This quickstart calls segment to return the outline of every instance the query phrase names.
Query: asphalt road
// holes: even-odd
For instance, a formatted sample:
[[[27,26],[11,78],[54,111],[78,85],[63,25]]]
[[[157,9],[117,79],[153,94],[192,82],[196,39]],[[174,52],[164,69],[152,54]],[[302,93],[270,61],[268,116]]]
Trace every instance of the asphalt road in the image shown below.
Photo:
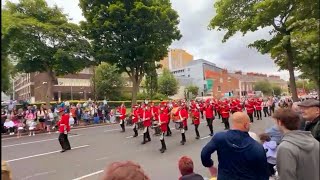
[[[13,173],[13,179],[18,180],[24,180],[28,179],[33,180],[78,180],[82,179],[91,180],[95,180],[100,179],[103,169],[110,163],[116,161],[132,160],[140,164],[152,180],[175,180],[179,178],[178,159],[184,155],[190,156],[194,160],[195,171],[205,177],[209,177],[209,172],[201,165],[200,154],[202,148],[211,138],[209,135],[209,129],[202,120],[199,130],[202,139],[196,140],[195,137],[194,126],[189,124],[189,129],[186,133],[187,142],[184,146],[180,145],[181,136],[178,130],[172,129],[173,136],[165,138],[167,146],[167,150],[163,155],[159,151],[160,146],[159,136],[151,136],[152,141],[142,146],[142,135],[132,139],[133,132],[131,127],[128,126],[125,133],[120,133],[120,128],[117,124],[106,126],[102,126],[72,130],[69,136],[69,140],[73,149],[64,153],[60,153],[61,148],[58,142],[58,134],[41,134],[34,136],[26,136],[18,139],[12,138],[2,139],[2,160],[8,161]],[[263,118],[263,120],[255,121],[250,130],[258,134],[264,131],[268,127],[272,126],[273,122],[272,118]],[[215,132],[222,131],[224,127],[220,119],[214,120],[214,128]],[[212,157],[215,162],[217,162],[216,153]],[[174,127],[173,122],[170,127]],[[138,135],[142,134],[141,130]]]

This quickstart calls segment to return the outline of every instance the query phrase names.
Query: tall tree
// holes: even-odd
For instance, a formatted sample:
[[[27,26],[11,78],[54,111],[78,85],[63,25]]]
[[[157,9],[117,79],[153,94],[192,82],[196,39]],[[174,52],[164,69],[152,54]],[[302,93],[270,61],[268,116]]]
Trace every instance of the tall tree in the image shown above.
[[[153,99],[154,95],[156,95],[156,94],[158,90],[158,73],[157,75],[156,69],[155,69],[151,70],[152,71],[146,73],[145,85],[147,92],[147,93],[151,100]]]
[[[159,77],[158,82],[158,91],[162,94],[166,95],[167,96],[171,96],[176,94],[178,90],[178,82],[173,75],[174,74],[171,74],[169,70],[165,69],[164,68],[162,75]]]
[[[198,95],[199,87],[194,85],[191,85],[186,88],[188,92],[191,92],[193,96],[197,96]]]
[[[301,30],[301,22],[314,18],[319,19],[319,0],[295,0],[297,1],[289,0],[266,0],[262,1],[258,0],[239,0],[235,1],[229,0],[219,0],[215,4],[217,15],[211,20],[210,25],[211,28],[221,30],[228,30],[224,36],[223,41],[224,42],[234,35],[238,31],[244,35],[249,31],[255,31],[262,28],[269,27],[273,29],[269,32],[272,38],[268,40],[262,39],[263,40],[258,40],[249,45],[249,47],[253,47],[264,54],[270,52],[271,56],[280,67],[289,71],[290,79],[290,86],[293,98],[294,101],[298,101],[296,86],[295,82],[294,71],[298,64],[296,61],[295,55],[298,50],[293,45],[294,40],[292,39],[292,35]]]
[[[271,83],[269,81],[263,80],[265,81],[259,81],[255,83],[254,84],[254,90],[257,91],[262,91],[263,93],[263,94],[267,95],[271,95],[273,90],[272,87]]]
[[[17,4],[7,1],[5,7],[5,11],[8,11],[9,15],[17,21],[12,21],[7,31],[12,32],[6,38],[10,39],[10,42],[7,53],[18,59],[17,70],[25,73],[40,72],[46,72],[50,80],[47,83],[47,106],[49,106],[52,94],[52,86],[56,80],[57,76],[65,75],[71,73],[75,73],[81,70],[85,67],[91,65],[90,56],[90,44],[81,34],[81,30],[78,25],[68,22],[67,15],[63,14],[61,9],[56,6],[52,7],[48,6],[45,0],[20,0]]]
[[[146,73],[155,68],[154,63],[164,58],[167,54],[168,48],[174,40],[178,40],[181,36],[178,27],[179,22],[177,12],[171,8],[171,4],[169,0],[108,0],[102,1],[80,0],[80,6],[87,21],[80,23],[83,29],[87,38],[92,40],[95,58],[98,61],[106,61],[117,66],[122,72],[126,72],[130,78],[133,84],[132,99],[132,104],[136,103],[138,89],[141,82]]]
[[[96,87],[96,92],[99,98],[108,99],[112,99],[113,97],[120,96],[121,88],[123,87],[124,81],[121,75],[118,71],[118,68],[114,65],[110,65],[106,63],[101,63],[95,70],[95,75],[93,79],[91,80],[95,81]]]

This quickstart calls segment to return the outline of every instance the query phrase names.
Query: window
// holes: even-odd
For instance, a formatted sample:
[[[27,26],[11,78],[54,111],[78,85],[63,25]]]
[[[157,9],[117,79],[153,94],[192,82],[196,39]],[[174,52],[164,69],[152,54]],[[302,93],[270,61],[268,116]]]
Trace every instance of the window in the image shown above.
[[[223,78],[220,78],[220,83],[223,83]]]
[[[221,92],[221,86],[218,86],[217,88],[218,92]]]

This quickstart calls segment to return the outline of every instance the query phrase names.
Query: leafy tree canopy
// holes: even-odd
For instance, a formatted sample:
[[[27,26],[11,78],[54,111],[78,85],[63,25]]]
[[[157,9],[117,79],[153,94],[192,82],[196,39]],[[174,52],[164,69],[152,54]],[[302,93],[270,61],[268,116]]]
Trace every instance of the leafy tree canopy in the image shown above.
[[[8,54],[18,59],[17,70],[25,73],[38,72],[47,72],[52,81],[48,81],[48,89],[47,93],[48,101],[50,100],[51,92],[51,86],[56,76],[65,75],[71,73],[75,73],[81,70],[85,67],[91,65],[90,56],[90,44],[81,34],[81,30],[78,25],[68,22],[67,16],[56,6],[52,7],[48,6],[45,0],[21,0],[17,3],[14,3],[7,1],[4,9],[1,13],[6,17],[10,16],[11,22],[7,22],[6,33],[4,39],[8,39],[9,43],[8,50]]]
[[[96,61],[106,61],[117,66],[119,70],[128,74],[133,83],[132,103],[136,103],[136,97],[140,83],[145,74],[151,71],[155,68],[154,63],[164,58],[167,54],[168,47],[175,40],[180,39],[181,36],[178,27],[179,22],[177,12],[171,8],[171,4],[169,0],[116,0],[107,0],[103,1],[91,0],[80,0],[80,6],[87,21],[80,23],[85,32],[86,37],[92,41]]]
[[[263,94],[267,95],[271,95],[273,90],[272,87],[271,83],[268,81],[259,81],[255,83],[254,86],[254,90],[257,91],[262,91],[263,93]]]
[[[159,77],[158,82],[158,91],[162,94],[169,96],[175,95],[177,93],[178,89],[178,82],[173,75],[174,74],[171,74],[169,70],[165,69],[164,68],[162,75]]]
[[[119,72],[117,67],[114,65],[110,65],[106,63],[101,63],[95,70],[95,77],[91,80],[95,81],[96,91],[97,94],[100,99],[113,99],[113,97],[120,96],[121,89],[123,88],[124,80]]]

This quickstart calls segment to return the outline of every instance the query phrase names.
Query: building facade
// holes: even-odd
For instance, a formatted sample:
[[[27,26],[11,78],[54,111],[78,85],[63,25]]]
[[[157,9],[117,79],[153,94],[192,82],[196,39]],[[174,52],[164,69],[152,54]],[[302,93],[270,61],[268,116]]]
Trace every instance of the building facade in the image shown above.
[[[62,77],[58,77],[54,83],[51,88],[52,89],[51,96],[53,101],[59,101],[68,99],[69,100],[78,100],[83,99],[94,98],[93,87],[92,89],[91,79],[93,75],[93,68],[86,68],[79,73],[73,74],[69,74]],[[37,73],[27,73],[18,75],[14,80],[13,88],[15,93],[15,100],[28,101],[32,103],[46,100],[46,95],[48,87],[48,82],[49,78],[47,73],[41,73],[35,72]]]
[[[168,55],[164,59],[159,62],[162,66],[162,67],[160,70],[160,71],[165,68],[170,70],[179,69],[183,68],[193,60],[193,55],[189,54],[189,53],[182,49],[171,49],[168,51]]]

